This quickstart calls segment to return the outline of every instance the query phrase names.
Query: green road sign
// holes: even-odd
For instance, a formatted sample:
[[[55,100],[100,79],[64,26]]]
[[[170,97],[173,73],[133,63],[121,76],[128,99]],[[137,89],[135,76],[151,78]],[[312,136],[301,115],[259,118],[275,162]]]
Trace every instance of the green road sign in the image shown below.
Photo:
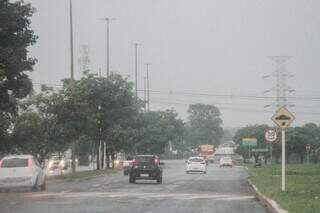
[[[257,146],[257,139],[255,138],[243,138],[242,141],[242,146],[249,146],[250,147]]]

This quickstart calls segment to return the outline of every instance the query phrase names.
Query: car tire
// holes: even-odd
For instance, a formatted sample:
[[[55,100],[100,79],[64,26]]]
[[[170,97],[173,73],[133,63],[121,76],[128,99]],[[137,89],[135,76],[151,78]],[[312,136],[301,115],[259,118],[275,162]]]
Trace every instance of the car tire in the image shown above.
[[[203,173],[206,174],[208,172],[204,171]]]

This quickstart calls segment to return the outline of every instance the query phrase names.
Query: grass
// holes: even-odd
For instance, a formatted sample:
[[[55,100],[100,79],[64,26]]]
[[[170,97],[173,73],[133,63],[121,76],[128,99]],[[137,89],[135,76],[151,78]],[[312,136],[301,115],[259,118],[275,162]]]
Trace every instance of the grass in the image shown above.
[[[281,192],[281,165],[277,165],[267,166],[259,168],[253,168],[253,166],[249,166],[250,176],[251,181],[257,186],[260,192],[278,202],[281,207],[287,210],[291,213],[320,213],[320,164],[307,165],[303,165],[286,165],[286,192]]]
[[[49,180],[62,180],[71,181],[84,179],[88,179],[93,178],[99,176],[113,174],[117,172],[119,170],[115,169],[105,169],[103,170],[99,170],[83,171],[77,172],[72,174],[72,173],[65,174],[56,176],[50,176],[46,178]]]

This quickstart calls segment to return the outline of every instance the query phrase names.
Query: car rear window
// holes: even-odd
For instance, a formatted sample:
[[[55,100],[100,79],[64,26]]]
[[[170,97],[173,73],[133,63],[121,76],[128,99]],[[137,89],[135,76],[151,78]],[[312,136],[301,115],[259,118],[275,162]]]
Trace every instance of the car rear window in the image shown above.
[[[136,159],[138,162],[139,163],[149,163],[153,164],[154,163],[154,159],[156,158],[152,157],[136,157]]]
[[[203,162],[204,160],[200,158],[193,158],[188,160],[191,162]]]
[[[12,158],[14,159],[7,159],[3,160],[1,167],[2,168],[8,168],[23,167],[27,167],[28,165],[28,159],[16,158]]]

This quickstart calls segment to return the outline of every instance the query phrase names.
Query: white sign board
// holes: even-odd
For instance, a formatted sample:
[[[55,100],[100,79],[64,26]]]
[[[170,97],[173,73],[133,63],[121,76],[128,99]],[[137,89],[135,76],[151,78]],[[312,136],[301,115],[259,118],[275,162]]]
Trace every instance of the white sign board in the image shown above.
[[[270,129],[266,131],[265,134],[265,140],[270,143],[275,142],[277,139],[277,132],[275,130],[271,129]]]

